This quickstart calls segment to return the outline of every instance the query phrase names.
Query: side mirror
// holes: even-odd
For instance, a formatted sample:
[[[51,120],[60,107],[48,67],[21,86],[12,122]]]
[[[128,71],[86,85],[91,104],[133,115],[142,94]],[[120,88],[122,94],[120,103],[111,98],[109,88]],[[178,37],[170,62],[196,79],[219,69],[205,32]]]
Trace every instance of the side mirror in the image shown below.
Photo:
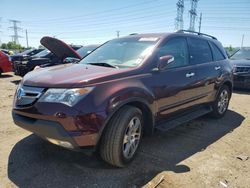
[[[67,64],[65,63],[76,63],[80,61],[80,59],[71,57],[68,57],[64,59],[63,62],[63,63]]]
[[[158,61],[157,69],[160,70],[164,70],[169,64],[174,63],[174,57],[171,55],[164,55],[166,56],[161,56]]]

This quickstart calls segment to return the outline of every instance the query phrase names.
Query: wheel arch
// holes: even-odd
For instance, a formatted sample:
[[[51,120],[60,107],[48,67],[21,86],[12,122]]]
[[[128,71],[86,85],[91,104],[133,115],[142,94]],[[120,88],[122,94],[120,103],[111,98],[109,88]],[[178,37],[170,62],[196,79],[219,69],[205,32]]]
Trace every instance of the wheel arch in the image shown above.
[[[97,148],[99,147],[102,136],[105,132],[107,125],[112,117],[121,109],[126,106],[132,106],[137,108],[141,110],[142,111],[144,124],[143,133],[145,135],[149,135],[149,136],[153,134],[155,121],[154,117],[153,110],[150,104],[145,100],[144,99],[135,97],[136,98],[131,98],[122,102],[111,112],[110,113],[104,124],[99,132],[98,138],[97,141]]]
[[[224,85],[228,86],[228,87],[230,91],[230,95],[231,95],[233,88],[233,83],[230,81],[229,80],[225,81],[222,85]]]

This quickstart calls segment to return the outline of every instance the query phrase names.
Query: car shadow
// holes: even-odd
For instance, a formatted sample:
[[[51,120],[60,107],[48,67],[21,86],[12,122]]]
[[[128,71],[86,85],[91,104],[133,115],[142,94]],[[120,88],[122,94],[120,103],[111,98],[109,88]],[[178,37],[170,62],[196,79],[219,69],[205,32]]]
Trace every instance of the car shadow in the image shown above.
[[[19,141],[13,148],[9,156],[8,167],[8,176],[11,181],[19,187],[133,187],[138,186],[140,187],[150,181],[154,176],[163,171],[171,171],[177,173],[184,173],[192,170],[187,166],[177,164],[196,153],[202,151],[222,137],[240,126],[245,117],[233,111],[228,111],[223,119],[212,119],[206,116],[168,131],[164,133],[160,132],[156,132],[152,137],[145,137],[142,142],[137,156],[133,162],[126,168],[116,168],[109,165],[102,161],[96,155],[90,156],[77,152],[67,150],[48,143],[39,138],[33,134]]]
[[[14,76],[12,75],[6,74],[2,74],[1,73],[0,78],[9,78]]]
[[[14,84],[17,85],[19,84],[21,80],[14,80],[10,82]]]

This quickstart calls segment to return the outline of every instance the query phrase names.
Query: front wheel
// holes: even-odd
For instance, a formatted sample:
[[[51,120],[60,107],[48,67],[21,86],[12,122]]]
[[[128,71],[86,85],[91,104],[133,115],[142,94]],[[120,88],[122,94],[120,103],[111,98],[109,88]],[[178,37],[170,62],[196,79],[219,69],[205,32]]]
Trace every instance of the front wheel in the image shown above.
[[[142,136],[143,121],[142,116],[142,112],[138,108],[130,106],[125,106],[117,112],[108,124],[101,141],[100,154],[103,160],[114,166],[123,167],[134,159]]]
[[[220,118],[224,116],[228,108],[229,103],[231,95],[231,93],[228,87],[229,86],[223,85],[219,91],[219,92],[216,99],[212,105],[212,116],[216,118]]]

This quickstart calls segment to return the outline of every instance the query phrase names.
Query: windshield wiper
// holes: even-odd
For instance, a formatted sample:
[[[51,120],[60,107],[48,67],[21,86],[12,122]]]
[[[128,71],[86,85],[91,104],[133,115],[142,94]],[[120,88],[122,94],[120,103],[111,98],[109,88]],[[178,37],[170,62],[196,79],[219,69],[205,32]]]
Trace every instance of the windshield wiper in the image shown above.
[[[116,66],[114,66],[110,64],[102,62],[95,62],[91,63],[87,63],[87,64],[101,66],[115,68],[119,68]]]

